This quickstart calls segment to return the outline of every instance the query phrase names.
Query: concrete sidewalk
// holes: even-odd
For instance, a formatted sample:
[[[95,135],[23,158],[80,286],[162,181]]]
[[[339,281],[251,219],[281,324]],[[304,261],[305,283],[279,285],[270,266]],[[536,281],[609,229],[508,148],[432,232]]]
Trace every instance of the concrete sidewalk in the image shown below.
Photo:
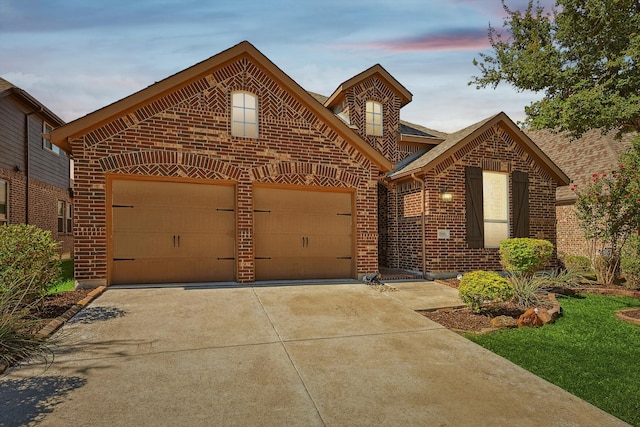
[[[476,425],[509,426],[553,425],[614,426],[626,424],[412,311],[397,298],[403,292],[382,293],[360,284],[214,289],[160,289],[108,290],[59,332],[55,362],[47,370],[37,365],[17,369],[0,379],[0,400],[4,402],[0,425],[23,425],[37,420],[44,426],[211,426],[216,425],[269,426]]]

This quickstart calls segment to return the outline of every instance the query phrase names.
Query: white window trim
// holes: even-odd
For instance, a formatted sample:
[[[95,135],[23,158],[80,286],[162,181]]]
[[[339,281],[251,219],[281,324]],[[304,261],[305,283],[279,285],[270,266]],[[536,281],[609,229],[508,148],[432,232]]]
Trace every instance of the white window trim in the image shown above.
[[[257,139],[259,134],[258,116],[259,110],[258,97],[254,93],[247,91],[233,91],[231,94],[231,135],[235,137],[248,138],[252,138]],[[246,120],[246,112],[249,110],[254,110],[255,114],[255,122],[250,122]],[[255,109],[246,107],[246,97],[249,96],[253,98],[255,102]],[[242,105],[234,105],[234,95],[241,94],[243,95],[243,101]],[[242,134],[234,133],[234,124],[240,124],[242,127]],[[243,117],[241,118],[235,116],[234,111],[238,108],[242,110]],[[255,133],[247,133],[247,125],[255,126]]]

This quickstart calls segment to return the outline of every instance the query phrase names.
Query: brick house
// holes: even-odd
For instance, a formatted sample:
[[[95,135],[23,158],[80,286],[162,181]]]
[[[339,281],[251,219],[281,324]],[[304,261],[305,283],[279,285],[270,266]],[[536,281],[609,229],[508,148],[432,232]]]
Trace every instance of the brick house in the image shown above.
[[[629,147],[636,134],[630,133],[624,135],[620,138],[616,138],[614,131],[604,134],[599,130],[590,130],[580,138],[574,140],[568,136],[545,130],[540,131],[526,131],[533,141],[564,171],[578,188],[583,188],[590,183],[594,174],[610,173],[618,168],[619,156]],[[585,239],[583,230],[579,226],[575,213],[574,205],[577,198],[576,194],[568,186],[557,188],[556,197],[557,237],[557,250],[559,254],[590,256],[590,246]]]
[[[130,283],[223,281],[243,283],[265,280],[355,278],[387,266],[427,273],[475,268],[497,268],[497,248],[489,247],[501,236],[523,233],[555,240],[555,186],[568,184],[568,178],[502,113],[451,136],[400,120],[400,109],[412,100],[412,94],[378,64],[341,84],[328,98],[307,92],[246,41],[132,95],[51,132],[51,142],[73,152],[75,164],[75,273],[79,286]],[[491,171],[484,185],[502,205],[482,215],[483,173]],[[465,180],[472,182],[473,200],[466,199]],[[464,210],[473,209],[476,213],[470,222]],[[490,216],[494,211],[508,218]],[[519,202],[510,203],[513,193]]]
[[[0,78],[0,225],[27,223],[52,232],[53,239],[60,242],[60,251],[63,256],[69,256],[73,251],[73,208],[71,191],[70,158],[62,149],[43,138],[43,134],[55,127],[61,126],[66,123],[25,91]]]

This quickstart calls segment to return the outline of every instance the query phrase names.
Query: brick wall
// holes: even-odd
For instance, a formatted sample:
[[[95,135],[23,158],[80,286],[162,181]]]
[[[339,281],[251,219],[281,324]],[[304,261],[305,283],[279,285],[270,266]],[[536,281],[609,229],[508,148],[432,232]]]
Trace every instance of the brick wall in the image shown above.
[[[575,215],[575,208],[573,204],[568,204],[564,205],[558,205],[556,208],[558,234],[557,239],[557,249],[559,254],[590,256],[590,246],[584,238],[584,232],[580,227],[577,219]]]
[[[253,251],[253,217],[252,184],[257,183],[290,184],[303,186],[352,188],[356,190],[356,263],[358,275],[377,270],[378,252],[377,207],[377,181],[379,172],[373,164],[330,127],[316,117],[306,105],[274,81],[247,57],[215,70],[207,76],[114,121],[72,142],[76,168],[74,190],[76,214],[75,238],[76,280],[91,285],[105,283],[107,276],[107,229],[106,216],[107,202],[106,175],[142,175],[228,181],[237,184],[237,282],[250,282],[254,280]],[[259,96],[259,139],[239,138],[230,136],[230,93],[235,90],[245,90]]]
[[[489,129],[452,157],[427,173],[425,177],[425,232],[426,270],[431,273],[465,271],[479,269],[500,270],[498,250],[490,248],[469,249],[466,242],[465,209],[465,166],[474,166],[489,170],[509,172],[516,170],[529,172],[530,237],[543,238],[556,244],[555,196],[556,182],[510,137],[497,126]],[[397,184],[398,200],[397,204],[398,214],[398,267],[421,272],[422,255],[420,184],[414,181],[405,181]],[[445,203],[440,198],[440,191],[445,187],[454,194],[453,202]],[[449,239],[438,239],[437,230],[449,230]],[[392,255],[387,255],[387,265],[392,266]]]
[[[0,168],[0,179],[7,181],[9,185],[9,224],[18,224],[27,222],[42,229],[51,231],[52,238],[60,243],[59,251],[63,256],[71,255],[73,251],[73,233],[58,233],[57,216],[57,203],[59,199],[67,203],[73,203],[68,190],[57,187],[34,179],[30,179],[29,194],[29,217],[27,221],[26,214],[26,177],[21,173]]]
[[[397,142],[400,117],[401,99],[377,77],[373,76],[347,89],[345,94],[346,102],[346,108],[343,112],[348,113],[351,124],[357,126],[357,131],[363,139],[390,161],[395,162],[400,161]],[[366,135],[366,101],[377,101],[383,105],[383,136]]]

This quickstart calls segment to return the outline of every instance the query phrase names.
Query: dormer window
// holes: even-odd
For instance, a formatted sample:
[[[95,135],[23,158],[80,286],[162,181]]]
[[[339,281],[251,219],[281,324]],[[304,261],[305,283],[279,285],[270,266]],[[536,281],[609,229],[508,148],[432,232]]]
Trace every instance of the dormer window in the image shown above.
[[[258,112],[257,97],[251,93],[243,91],[232,92],[231,136],[254,138],[258,138]]]
[[[378,136],[382,136],[383,132],[382,108],[382,104],[378,102],[374,101],[367,101],[366,106],[366,134],[371,135]]]

